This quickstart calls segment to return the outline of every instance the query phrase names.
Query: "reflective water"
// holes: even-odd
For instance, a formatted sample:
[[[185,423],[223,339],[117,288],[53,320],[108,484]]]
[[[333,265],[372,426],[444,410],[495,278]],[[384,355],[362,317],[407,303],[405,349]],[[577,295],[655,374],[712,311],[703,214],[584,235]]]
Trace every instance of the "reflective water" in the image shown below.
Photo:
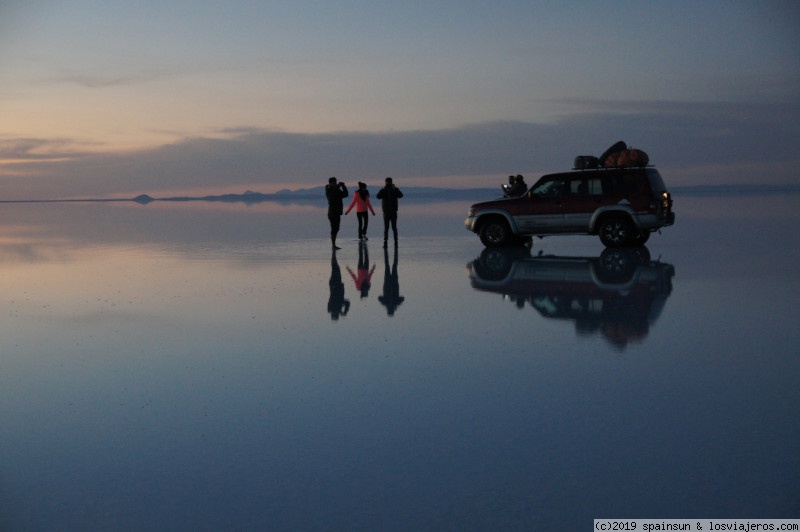
[[[719,198],[676,198],[677,223],[637,253],[605,252],[595,237],[537,239],[531,251],[484,252],[477,238],[463,229],[466,204],[405,204],[400,208],[400,246],[382,250],[380,218],[372,218],[367,245],[355,242],[356,220],[344,218],[339,252],[331,254],[324,210],[312,205],[123,204],[0,204],[0,281],[2,285],[0,359],[0,528],[12,530],[275,529],[480,529],[587,530],[594,517],[796,517],[800,508],[800,370],[798,197],[756,196]]]

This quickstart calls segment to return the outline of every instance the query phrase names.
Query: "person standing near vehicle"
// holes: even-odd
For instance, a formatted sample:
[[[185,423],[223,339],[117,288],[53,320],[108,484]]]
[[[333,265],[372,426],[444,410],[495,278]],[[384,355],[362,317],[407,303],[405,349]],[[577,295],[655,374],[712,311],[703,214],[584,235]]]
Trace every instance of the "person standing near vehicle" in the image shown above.
[[[515,176],[511,174],[508,178],[508,183],[506,184],[501,185],[504,195],[504,197],[510,197],[510,191],[513,187],[515,182]]]
[[[336,177],[330,177],[328,185],[325,188],[325,192],[328,203],[328,218],[330,222],[331,232],[331,238],[332,248],[335,250],[340,248],[336,246],[336,239],[340,226],[340,222],[343,211],[343,203],[342,199],[349,195],[346,185],[342,182],[337,182]]]
[[[507,197],[518,197],[524,195],[528,189],[527,185],[524,181],[524,177],[521,175],[515,175],[513,183],[507,190]]]
[[[395,247],[398,243],[397,221],[398,199],[403,197],[403,193],[394,185],[391,177],[385,178],[385,186],[377,193],[376,197],[382,201],[382,207],[384,222],[384,248],[387,248],[388,234],[390,224],[393,232]]]
[[[358,182],[358,189],[354,195],[352,200],[348,208],[344,214],[347,215],[355,205],[358,222],[358,236],[359,240],[368,240],[366,233],[369,219],[367,210],[371,211],[374,217],[375,213],[369,198],[369,192],[366,184],[362,182]]]

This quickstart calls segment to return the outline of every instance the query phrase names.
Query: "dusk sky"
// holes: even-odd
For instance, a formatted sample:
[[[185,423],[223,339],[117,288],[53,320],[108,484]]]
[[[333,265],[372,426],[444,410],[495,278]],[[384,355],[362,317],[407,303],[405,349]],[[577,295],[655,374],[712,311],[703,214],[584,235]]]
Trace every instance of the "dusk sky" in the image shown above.
[[[800,5],[794,1],[540,1],[523,0],[398,2],[344,0],[228,1],[0,0],[0,199],[133,196],[140,193],[272,191],[325,184],[329,175],[378,186],[389,175],[399,184],[466,187],[496,186],[512,173],[523,173],[530,183],[543,173],[568,169],[576,155],[598,155],[618,139],[645,150],[670,185],[800,182]]]

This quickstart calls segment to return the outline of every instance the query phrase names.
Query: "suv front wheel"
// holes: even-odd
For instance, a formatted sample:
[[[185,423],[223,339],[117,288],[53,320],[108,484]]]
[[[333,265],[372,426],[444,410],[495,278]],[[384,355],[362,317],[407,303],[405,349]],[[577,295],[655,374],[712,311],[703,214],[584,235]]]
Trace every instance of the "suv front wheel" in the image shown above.
[[[501,218],[493,217],[485,222],[480,229],[480,241],[487,247],[501,247],[510,243],[512,238],[511,230],[507,222]]]
[[[601,220],[598,229],[598,234],[601,241],[606,247],[622,247],[634,244],[638,234],[630,220],[623,216],[607,216]]]

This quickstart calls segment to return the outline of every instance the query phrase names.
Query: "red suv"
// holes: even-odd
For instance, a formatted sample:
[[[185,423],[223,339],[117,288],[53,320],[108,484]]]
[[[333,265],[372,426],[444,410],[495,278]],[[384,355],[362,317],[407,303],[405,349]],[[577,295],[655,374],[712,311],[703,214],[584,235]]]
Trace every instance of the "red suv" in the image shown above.
[[[675,216],[672,210],[672,199],[658,171],[654,167],[601,168],[543,175],[524,195],[513,198],[504,198],[471,205],[465,224],[467,229],[479,235],[483,244],[489,248],[521,243],[532,236],[542,237],[551,235],[570,234],[598,235],[603,244],[608,247],[636,246],[644,244],[652,232],[674,224]]]

